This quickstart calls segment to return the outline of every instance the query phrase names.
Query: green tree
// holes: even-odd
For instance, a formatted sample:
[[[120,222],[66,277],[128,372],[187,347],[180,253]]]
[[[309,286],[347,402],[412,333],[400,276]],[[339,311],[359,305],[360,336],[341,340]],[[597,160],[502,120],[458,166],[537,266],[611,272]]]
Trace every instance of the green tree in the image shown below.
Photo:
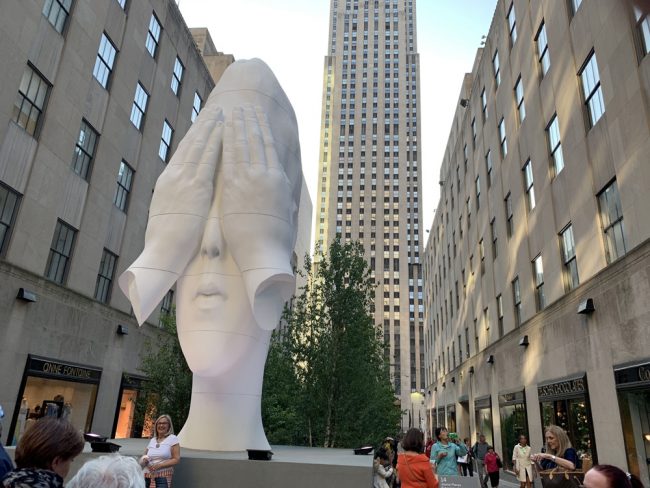
[[[292,443],[303,443],[328,447],[356,447],[366,444],[374,444],[398,429],[400,412],[396,406],[387,365],[382,358],[383,343],[373,321],[375,284],[360,244],[356,242],[344,244],[337,238],[331,245],[327,254],[320,252],[315,264],[306,256],[304,268],[307,283],[295,299],[292,307],[285,310],[283,335],[273,343],[282,343],[270,354],[265,375],[265,394],[270,395],[277,390],[273,382],[281,374],[285,375],[277,388],[290,393],[291,402],[281,403],[270,397],[263,402],[265,423],[270,440],[275,438],[276,417],[290,421],[292,431],[301,430]],[[285,379],[291,371],[296,381]]]
[[[175,311],[162,317],[161,322],[163,332],[157,336],[155,342],[149,341],[145,342],[145,351],[142,357],[141,371],[147,379],[143,384],[143,390],[139,392],[136,404],[136,423],[146,427],[146,421],[150,420],[161,414],[167,414],[171,416],[176,432],[180,431],[186,420],[188,415],[191,396],[192,375],[181,349],[177,333]]]

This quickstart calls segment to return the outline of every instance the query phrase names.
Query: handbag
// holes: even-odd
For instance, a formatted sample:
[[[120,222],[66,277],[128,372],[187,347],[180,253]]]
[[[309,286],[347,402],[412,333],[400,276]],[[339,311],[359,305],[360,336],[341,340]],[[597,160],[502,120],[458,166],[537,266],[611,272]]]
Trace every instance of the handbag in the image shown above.
[[[541,470],[537,472],[542,482],[542,486],[545,488],[577,488],[582,486],[582,482],[584,478],[584,472],[581,470],[564,470],[560,468],[555,468],[548,470]]]
[[[499,456],[497,456],[496,461],[498,468],[503,468],[503,463]]]

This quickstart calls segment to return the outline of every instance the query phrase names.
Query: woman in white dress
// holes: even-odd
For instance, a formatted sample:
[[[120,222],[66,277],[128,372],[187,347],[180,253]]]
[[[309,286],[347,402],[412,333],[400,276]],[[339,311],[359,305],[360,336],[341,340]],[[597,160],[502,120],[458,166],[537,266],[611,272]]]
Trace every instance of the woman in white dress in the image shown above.
[[[531,448],[528,444],[527,437],[522,434],[519,438],[519,443],[514,446],[512,458],[514,469],[520,484],[520,488],[531,488],[533,479],[533,470],[531,458]]]

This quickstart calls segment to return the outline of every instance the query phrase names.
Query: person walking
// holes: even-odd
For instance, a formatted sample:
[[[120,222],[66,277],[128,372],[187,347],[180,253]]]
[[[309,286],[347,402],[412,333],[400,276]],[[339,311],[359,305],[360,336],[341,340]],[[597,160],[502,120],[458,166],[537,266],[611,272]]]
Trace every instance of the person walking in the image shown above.
[[[464,456],[467,452],[465,445],[454,442],[450,442],[447,429],[443,427],[438,427],[435,431],[435,435],[438,440],[432,447],[430,459],[436,466],[436,471],[438,475],[456,476],[459,474],[457,461],[458,457]]]
[[[487,488],[487,481],[488,477],[485,470],[484,461],[485,454],[487,453],[488,444],[484,435],[480,433],[479,439],[472,448],[473,457],[475,458],[477,467],[477,472],[481,486],[483,488]]]
[[[533,464],[531,458],[531,448],[528,444],[527,436],[523,435],[519,435],[519,443],[513,447],[512,461],[514,469],[520,484],[520,488],[531,488],[533,480]]]
[[[474,459],[472,451],[470,444],[470,440],[467,436],[463,441],[468,453],[463,457],[459,458],[459,466],[461,470],[460,474],[463,476],[468,476],[473,477],[474,467]],[[461,459],[463,460],[461,463]]]
[[[489,478],[490,482],[492,488],[498,487],[499,483],[499,471],[502,466],[502,463],[498,454],[494,450],[492,446],[488,446],[487,452],[484,458],[484,462],[485,468]]]

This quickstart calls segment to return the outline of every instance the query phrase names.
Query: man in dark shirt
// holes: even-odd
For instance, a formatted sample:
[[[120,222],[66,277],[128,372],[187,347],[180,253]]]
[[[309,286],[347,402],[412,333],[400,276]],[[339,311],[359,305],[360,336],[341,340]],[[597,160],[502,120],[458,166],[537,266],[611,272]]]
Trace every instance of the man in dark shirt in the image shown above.
[[[480,433],[479,437],[479,441],[476,442],[472,448],[472,452],[476,460],[477,466],[477,471],[480,482],[482,488],[487,488],[487,484],[488,476],[485,469],[484,460],[485,455],[488,450],[488,444],[484,435]]]

